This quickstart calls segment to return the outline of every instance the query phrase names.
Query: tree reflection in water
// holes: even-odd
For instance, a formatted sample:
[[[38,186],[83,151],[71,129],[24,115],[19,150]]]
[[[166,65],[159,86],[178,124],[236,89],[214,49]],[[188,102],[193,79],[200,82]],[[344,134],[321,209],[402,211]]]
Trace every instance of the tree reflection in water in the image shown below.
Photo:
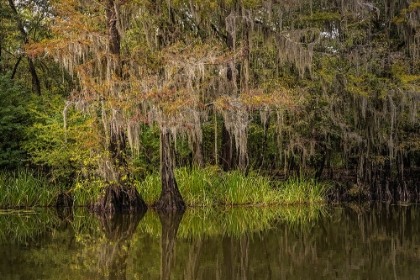
[[[158,213],[162,228],[161,241],[161,280],[167,280],[171,278],[171,274],[173,263],[173,259],[175,247],[175,242],[178,229],[180,223],[182,219],[183,213],[164,213],[160,212]]]
[[[420,209],[417,205],[403,206],[381,204],[375,207],[359,205],[336,206],[319,216],[319,209],[304,207],[274,208],[270,209],[246,208],[189,209],[182,215],[162,215],[150,210],[143,216],[92,217],[87,213],[76,213],[72,218],[60,219],[55,215],[40,215],[34,211],[9,211],[0,216],[0,274],[3,279],[215,279],[326,279],[334,278],[359,279],[415,279],[420,273],[419,263],[420,259]]]
[[[108,216],[98,215],[98,219],[100,223],[101,229],[104,233],[106,238],[104,242],[100,245],[98,252],[98,267],[102,268],[104,275],[108,279],[117,279],[115,280],[127,279],[127,275],[126,271],[127,265],[127,261],[129,254],[131,241],[132,237],[135,232],[140,221],[147,211],[142,212],[144,213],[130,214],[123,214]]]

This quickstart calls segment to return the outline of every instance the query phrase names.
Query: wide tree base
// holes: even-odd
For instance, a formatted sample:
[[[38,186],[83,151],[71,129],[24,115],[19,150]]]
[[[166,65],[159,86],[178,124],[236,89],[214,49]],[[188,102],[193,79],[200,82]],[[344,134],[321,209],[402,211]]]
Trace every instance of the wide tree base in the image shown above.
[[[177,213],[181,213],[185,212],[186,208],[185,202],[183,200],[179,192],[177,191],[173,193],[169,192],[165,192],[167,193],[161,195],[159,200],[153,204],[153,208],[160,212]]]
[[[147,206],[138,192],[135,187],[119,185],[110,185],[104,189],[103,193],[92,207],[93,212],[101,214],[133,213],[139,213],[147,211]]]

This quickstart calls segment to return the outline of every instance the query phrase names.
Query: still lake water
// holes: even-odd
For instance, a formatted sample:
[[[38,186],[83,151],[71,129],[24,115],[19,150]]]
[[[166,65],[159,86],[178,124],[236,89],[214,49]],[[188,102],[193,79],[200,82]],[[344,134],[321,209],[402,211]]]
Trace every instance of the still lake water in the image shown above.
[[[143,215],[114,217],[110,219],[99,218],[90,214],[83,209],[79,209],[72,213],[58,213],[52,209],[0,212],[0,279],[420,279],[420,207],[416,205],[402,206],[381,204],[372,206],[361,205],[326,207],[219,208],[213,209],[190,209],[182,216],[161,216],[150,210]]]

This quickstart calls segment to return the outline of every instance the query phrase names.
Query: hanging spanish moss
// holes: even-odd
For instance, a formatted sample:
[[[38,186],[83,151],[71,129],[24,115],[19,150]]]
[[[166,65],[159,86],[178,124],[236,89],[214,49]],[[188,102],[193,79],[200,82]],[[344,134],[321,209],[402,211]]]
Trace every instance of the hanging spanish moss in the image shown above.
[[[235,147],[237,151],[238,155],[238,166],[242,171],[246,171],[249,168],[248,163],[248,134],[249,116],[247,108],[242,103],[239,99],[229,99],[224,101],[228,104],[224,104],[225,108],[222,112],[223,117],[225,125],[229,133],[233,136],[235,143]]]
[[[45,49],[78,83],[63,107],[64,131],[68,132],[71,124],[68,115],[72,106],[93,117],[92,128],[96,134],[92,156],[99,164],[94,172],[113,184],[131,176],[128,163],[142,156],[142,127],[159,128],[162,148],[161,167],[165,174],[163,178],[172,193],[176,193],[176,180],[172,173],[176,164],[188,162],[182,158],[177,162],[177,149],[188,149],[189,163],[201,167],[210,162],[226,164],[225,171],[236,167],[246,172],[252,163],[265,169],[270,166],[289,175],[312,176],[337,182],[353,198],[409,199],[416,190],[408,184],[407,174],[416,173],[420,148],[418,137],[420,91],[419,82],[420,7],[416,1],[312,0],[284,1],[114,1],[108,0],[101,4],[96,1],[79,1],[78,9],[57,3],[57,28],[63,34],[60,40],[51,40]],[[179,204],[166,201],[162,207],[166,209]],[[79,16],[74,18],[68,16],[70,11]],[[261,164],[269,159],[271,164]]]

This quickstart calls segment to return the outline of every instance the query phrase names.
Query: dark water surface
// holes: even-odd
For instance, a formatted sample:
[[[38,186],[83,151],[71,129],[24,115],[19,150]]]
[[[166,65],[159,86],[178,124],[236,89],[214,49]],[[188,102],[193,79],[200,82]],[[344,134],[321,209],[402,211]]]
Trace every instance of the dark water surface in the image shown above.
[[[151,210],[143,215],[99,218],[80,209],[72,213],[58,213],[54,210],[14,211],[0,212],[0,279],[420,279],[420,207],[415,205],[403,206],[382,204],[373,206],[299,207],[190,209],[182,216],[160,216]]]

